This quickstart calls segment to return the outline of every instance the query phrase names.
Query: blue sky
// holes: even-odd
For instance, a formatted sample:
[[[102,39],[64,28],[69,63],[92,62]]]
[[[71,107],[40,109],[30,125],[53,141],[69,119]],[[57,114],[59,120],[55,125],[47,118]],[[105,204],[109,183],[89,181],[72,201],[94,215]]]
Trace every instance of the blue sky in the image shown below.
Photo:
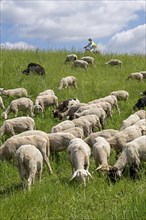
[[[1,47],[13,48],[32,49],[35,47],[41,49],[57,49],[61,50],[64,49],[71,50],[69,49],[82,50],[87,43],[87,38],[92,38],[97,44],[99,49],[104,53],[142,53],[142,54],[146,53],[146,0],[89,0],[68,0],[64,1],[60,0],[51,1],[43,0],[20,0],[3,0],[0,2],[1,6]]]

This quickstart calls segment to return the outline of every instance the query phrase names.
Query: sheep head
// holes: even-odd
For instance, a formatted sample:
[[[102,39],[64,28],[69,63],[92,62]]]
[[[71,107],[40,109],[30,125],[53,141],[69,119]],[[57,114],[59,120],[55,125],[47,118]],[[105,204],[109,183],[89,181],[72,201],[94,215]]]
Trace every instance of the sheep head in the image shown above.
[[[80,181],[83,181],[84,185],[85,187],[86,185],[86,178],[90,177],[93,178],[91,174],[89,173],[90,172],[84,169],[79,169],[75,171],[71,179],[69,180],[71,181],[75,178]]]

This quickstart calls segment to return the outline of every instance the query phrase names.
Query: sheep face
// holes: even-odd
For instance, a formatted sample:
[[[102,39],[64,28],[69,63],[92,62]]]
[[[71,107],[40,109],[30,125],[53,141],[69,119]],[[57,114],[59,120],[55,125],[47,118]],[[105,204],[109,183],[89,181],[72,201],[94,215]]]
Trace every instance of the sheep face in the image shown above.
[[[70,180],[71,182],[74,178],[78,181],[82,181],[84,185],[85,187],[86,185],[86,180],[89,176],[90,177],[92,178],[91,173],[90,175],[89,171],[82,169],[78,169],[78,171],[77,169]]]

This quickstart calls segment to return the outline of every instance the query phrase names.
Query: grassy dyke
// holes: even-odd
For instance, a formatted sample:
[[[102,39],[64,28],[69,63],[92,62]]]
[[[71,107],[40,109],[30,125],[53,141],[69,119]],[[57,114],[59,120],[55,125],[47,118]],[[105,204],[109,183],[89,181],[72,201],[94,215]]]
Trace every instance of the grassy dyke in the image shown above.
[[[140,180],[133,182],[129,177],[128,171],[126,171],[121,179],[114,185],[109,182],[104,174],[94,172],[95,166],[92,156],[91,158],[90,171],[94,178],[88,182],[85,189],[82,184],[74,182],[70,183],[69,180],[71,176],[71,167],[65,152],[61,152],[59,158],[51,154],[51,165],[54,172],[51,176],[48,176],[45,164],[43,169],[42,180],[40,186],[36,181],[34,186],[30,192],[21,190],[19,186],[19,177],[17,169],[12,163],[8,162],[0,161],[0,219],[5,220],[11,219],[18,220],[41,220],[103,220],[142,220],[146,219],[146,175],[144,174],[146,166],[143,162],[140,174]],[[139,98],[139,93],[146,89],[146,81],[138,82],[136,80],[126,81],[124,80],[130,73],[139,71],[146,70],[145,56],[139,55],[117,55],[113,54],[99,55],[93,54],[96,61],[96,66],[90,66],[87,72],[82,69],[73,69],[70,64],[64,64],[65,56],[70,53],[76,53],[80,59],[83,56],[92,54],[72,51],[71,52],[63,51],[38,51],[38,53],[33,52],[11,51],[6,51],[1,51],[0,74],[0,86],[7,89],[12,88],[22,87],[26,88],[31,99],[34,101],[38,93],[46,89],[53,89],[60,102],[68,98],[74,97],[78,98],[81,102],[87,102],[108,95],[111,91],[122,89],[129,91],[129,98],[128,102],[119,102],[119,106],[121,110],[121,116],[114,109],[113,114],[113,122],[109,118],[106,124],[106,128],[119,129],[123,120],[133,113],[132,107]],[[35,117],[37,129],[42,130],[49,133],[52,127],[60,121],[53,118],[52,111],[52,106],[46,113],[44,118],[39,115]],[[21,71],[25,69],[29,62],[35,62],[40,64],[46,69],[46,76],[45,78],[32,74],[28,76],[22,74]],[[70,75],[77,77],[78,90],[70,88],[60,91],[57,88],[61,78]],[[120,59],[123,63],[122,68],[106,66],[105,62],[112,58]],[[9,98],[3,97],[6,108],[13,98]],[[111,166],[115,161],[115,152],[112,152],[110,160]],[[3,143],[7,137],[3,137],[0,141]],[[4,122],[0,116],[0,125]],[[3,112],[0,108],[0,114]],[[12,113],[9,118],[13,117]]]

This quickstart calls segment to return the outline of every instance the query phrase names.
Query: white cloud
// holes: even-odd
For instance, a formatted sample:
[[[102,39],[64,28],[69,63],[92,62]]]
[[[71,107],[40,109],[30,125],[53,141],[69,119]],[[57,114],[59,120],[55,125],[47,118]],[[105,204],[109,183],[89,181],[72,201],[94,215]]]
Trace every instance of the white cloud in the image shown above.
[[[106,46],[105,51],[111,51],[117,53],[121,52],[122,53],[128,53],[126,52],[133,53],[141,53],[145,54],[146,52],[146,24],[144,24],[132,29],[118,33],[112,37],[108,45]]]
[[[110,36],[118,31],[122,30],[122,28],[126,26],[128,22],[137,18],[136,11],[145,9],[144,1],[133,1],[135,2],[127,1],[42,1],[16,1],[12,0],[6,1],[2,1],[1,11],[2,13],[2,23],[12,23],[15,27],[13,34],[15,34],[23,38],[36,38],[47,39],[52,41],[77,40],[85,39],[90,36],[98,39],[104,37]]]
[[[0,46],[1,49],[7,49],[11,50],[11,49],[26,50],[36,50],[36,47],[32,45],[28,44],[24,42],[18,42],[14,43],[6,42],[5,43],[1,43]]]

